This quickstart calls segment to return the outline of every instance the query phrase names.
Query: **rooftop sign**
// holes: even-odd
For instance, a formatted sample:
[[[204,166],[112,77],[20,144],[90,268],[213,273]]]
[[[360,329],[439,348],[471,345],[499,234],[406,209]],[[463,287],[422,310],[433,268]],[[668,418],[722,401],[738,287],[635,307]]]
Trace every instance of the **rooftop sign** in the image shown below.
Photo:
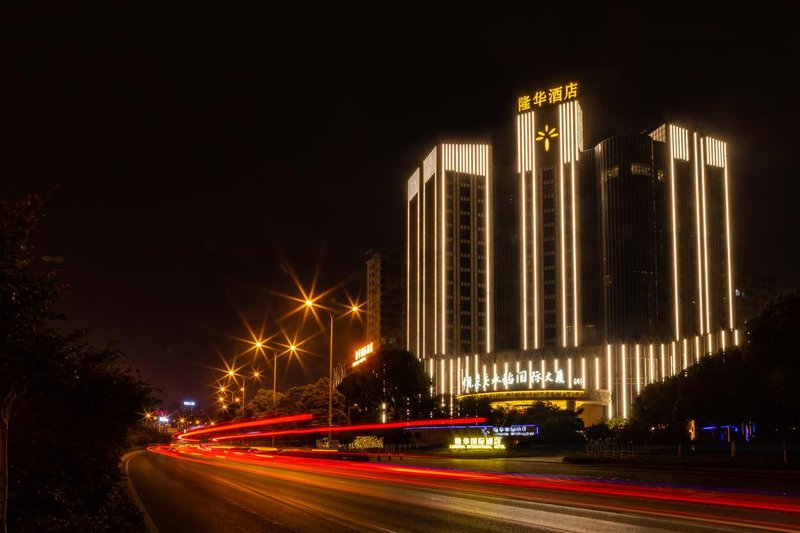
[[[578,82],[572,82],[565,85],[546,89],[540,89],[518,97],[518,112],[528,111],[537,107],[541,108],[545,105],[556,104],[560,102],[576,99],[578,96]]]

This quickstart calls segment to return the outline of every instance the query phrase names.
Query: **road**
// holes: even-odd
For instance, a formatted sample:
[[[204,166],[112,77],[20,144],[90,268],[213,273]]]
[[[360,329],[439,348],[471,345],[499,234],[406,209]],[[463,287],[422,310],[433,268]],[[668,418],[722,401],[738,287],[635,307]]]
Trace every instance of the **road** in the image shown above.
[[[775,494],[661,486],[548,476],[470,471],[392,463],[355,463],[325,459],[281,457],[189,448],[180,453],[161,447],[134,455],[127,464],[132,485],[156,528],[162,533],[182,531],[216,532],[291,531],[313,532],[342,531],[483,532],[516,530],[617,532],[624,531],[701,531],[737,530],[800,531],[800,498]]]

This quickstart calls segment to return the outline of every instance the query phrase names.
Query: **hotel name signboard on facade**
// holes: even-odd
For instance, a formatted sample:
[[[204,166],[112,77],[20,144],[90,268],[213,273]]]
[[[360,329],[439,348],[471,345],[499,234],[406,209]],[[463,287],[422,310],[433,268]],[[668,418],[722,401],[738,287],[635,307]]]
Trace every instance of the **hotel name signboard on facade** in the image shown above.
[[[578,97],[578,82],[571,82],[564,85],[543,89],[535,90],[527,94],[518,97],[517,104],[520,113],[545,106],[575,99]]]

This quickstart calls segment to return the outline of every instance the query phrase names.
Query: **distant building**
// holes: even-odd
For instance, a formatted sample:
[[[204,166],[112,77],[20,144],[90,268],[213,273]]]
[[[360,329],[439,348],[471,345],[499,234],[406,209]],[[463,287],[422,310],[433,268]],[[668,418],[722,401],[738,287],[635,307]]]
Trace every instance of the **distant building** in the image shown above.
[[[383,344],[401,346],[405,342],[403,314],[405,282],[403,278],[402,264],[400,258],[388,252],[369,250],[365,255],[367,294],[366,310],[367,342],[379,346]]]

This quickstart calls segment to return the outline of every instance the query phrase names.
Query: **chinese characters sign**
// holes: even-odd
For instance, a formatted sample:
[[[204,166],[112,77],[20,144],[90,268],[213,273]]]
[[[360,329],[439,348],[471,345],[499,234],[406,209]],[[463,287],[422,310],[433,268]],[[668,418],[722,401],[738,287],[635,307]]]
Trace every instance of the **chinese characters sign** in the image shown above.
[[[453,444],[449,445],[451,450],[500,450],[505,449],[505,445],[501,441],[501,437],[456,437]]]
[[[374,343],[371,342],[355,351],[355,359],[352,365],[354,367],[362,363],[366,360],[367,356],[374,352]]]
[[[548,384],[553,384],[553,386],[566,385],[566,381],[564,369],[558,369],[553,372],[549,371],[533,370],[529,374],[527,370],[523,370],[519,372],[508,372],[504,374],[495,374],[492,376],[485,372],[483,374],[467,375],[462,378],[462,388],[466,390],[473,390],[494,388],[498,385],[508,386],[526,384],[534,384],[548,386]],[[577,377],[572,380],[574,386],[583,386],[583,378]]]
[[[538,90],[528,94],[518,97],[518,112],[526,111],[549,104],[554,104],[565,101],[576,99],[578,95],[578,85],[575,81],[566,85],[551,88],[544,90]]]

